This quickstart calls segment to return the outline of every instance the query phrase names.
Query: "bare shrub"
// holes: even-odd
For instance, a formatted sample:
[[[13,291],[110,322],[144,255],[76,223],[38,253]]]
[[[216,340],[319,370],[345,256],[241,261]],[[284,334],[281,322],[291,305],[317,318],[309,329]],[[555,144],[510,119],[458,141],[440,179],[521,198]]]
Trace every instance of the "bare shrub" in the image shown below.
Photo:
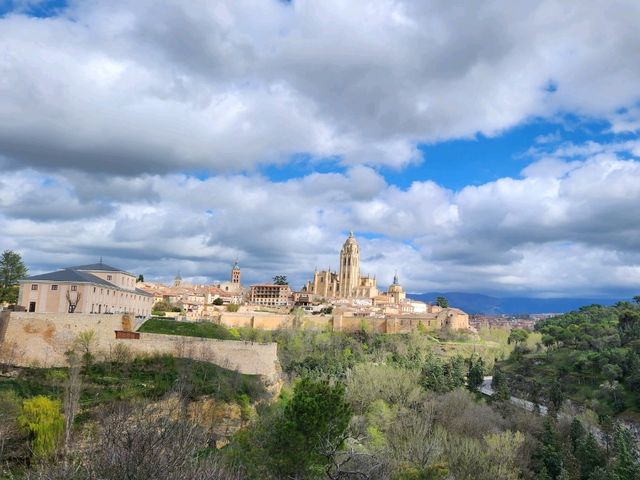
[[[66,464],[45,465],[26,476],[27,480],[60,480],[64,479],[81,480],[97,479],[112,480],[120,479],[135,480],[239,480],[238,476],[223,465],[216,455],[206,456],[202,453],[207,444],[207,438],[202,429],[192,423],[178,419],[170,412],[162,411],[154,407],[135,407],[129,404],[120,403],[106,408],[99,419],[95,436],[90,444],[91,448]]]
[[[65,383],[63,407],[63,413],[65,418],[64,431],[64,448],[65,454],[69,452],[70,441],[74,420],[78,410],[82,386],[82,380],[80,375],[81,371],[80,361],[75,353],[68,354],[68,362],[69,366],[68,373],[68,377]]]
[[[116,343],[111,350],[111,359],[114,363],[121,364],[126,364],[131,362],[133,355],[129,346],[123,343]]]
[[[437,415],[439,421],[447,431],[476,438],[481,438],[486,434],[499,432],[504,424],[503,418],[488,405],[477,403],[471,393],[463,389],[458,389],[449,393],[435,397]]]
[[[346,385],[347,398],[356,413],[363,413],[371,403],[377,400],[383,400],[389,404],[408,405],[419,400],[423,394],[418,382],[419,372],[405,369],[401,369],[386,365],[378,365],[363,363],[355,366],[348,374]]]

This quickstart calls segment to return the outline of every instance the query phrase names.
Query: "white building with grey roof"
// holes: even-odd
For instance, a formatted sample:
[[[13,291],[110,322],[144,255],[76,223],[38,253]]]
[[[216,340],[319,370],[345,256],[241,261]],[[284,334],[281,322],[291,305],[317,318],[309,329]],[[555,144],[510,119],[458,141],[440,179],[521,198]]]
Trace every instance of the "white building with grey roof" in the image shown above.
[[[128,313],[138,316],[150,316],[154,296],[136,287],[136,276],[126,271],[101,263],[71,267],[44,274],[32,276],[20,281],[20,290],[18,304],[27,311],[38,313]]]

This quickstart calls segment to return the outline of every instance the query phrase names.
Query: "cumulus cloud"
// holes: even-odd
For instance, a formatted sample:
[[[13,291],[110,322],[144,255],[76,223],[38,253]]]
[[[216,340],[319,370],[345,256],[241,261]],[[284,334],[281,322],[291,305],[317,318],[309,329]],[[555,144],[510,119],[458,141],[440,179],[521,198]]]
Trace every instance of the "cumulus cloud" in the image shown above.
[[[279,273],[288,274],[294,286],[300,286],[315,268],[337,268],[337,254],[346,233],[353,228],[359,236],[363,255],[363,273],[377,274],[381,286],[390,283],[396,269],[409,291],[444,290],[471,290],[549,295],[631,292],[640,281],[640,220],[637,207],[640,202],[640,162],[600,153],[582,160],[568,159],[564,169],[545,160],[528,167],[521,178],[506,178],[453,192],[430,181],[416,182],[404,190],[388,183],[378,173],[366,167],[355,167],[343,173],[317,173],[276,183],[258,175],[227,175],[202,179],[182,174],[149,176],[144,178],[121,178],[97,192],[101,197],[110,199],[105,210],[73,210],[87,193],[74,184],[74,177],[50,177],[54,194],[62,183],[66,192],[61,201],[71,205],[73,215],[62,217],[10,213],[11,199],[29,187],[33,171],[19,171],[3,187],[1,200],[8,210],[0,217],[0,228],[5,234],[4,248],[18,247],[30,262],[43,269],[86,260],[88,255],[101,256],[148,277],[168,280],[179,270],[185,277],[224,279],[233,260],[240,260],[246,281],[264,281]],[[143,187],[149,194],[138,198],[125,192]],[[83,189],[94,188],[83,179]]]
[[[25,16],[18,10],[0,19],[0,152],[17,167],[62,168],[126,175],[208,169],[215,172],[249,171],[257,165],[287,162],[288,156],[302,152],[314,157],[337,157],[347,164],[387,165],[399,168],[420,160],[416,144],[452,138],[497,134],[534,116],[551,116],[565,111],[614,120],[614,130],[632,129],[636,110],[620,111],[640,100],[637,84],[640,65],[629,61],[640,46],[636,26],[640,5],[632,0],[609,3],[604,14],[600,2],[586,1],[570,6],[561,1],[527,2],[408,2],[391,0],[263,2],[169,2],[98,0],[72,3],[56,16],[44,19]]]

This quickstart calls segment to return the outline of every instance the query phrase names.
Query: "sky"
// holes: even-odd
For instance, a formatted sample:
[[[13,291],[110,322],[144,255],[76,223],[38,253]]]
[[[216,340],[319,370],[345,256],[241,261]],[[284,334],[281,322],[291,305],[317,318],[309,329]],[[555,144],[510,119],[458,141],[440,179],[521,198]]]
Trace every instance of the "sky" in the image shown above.
[[[19,251],[33,274],[104,259],[105,263],[166,283],[177,274],[197,284],[228,279],[234,261],[239,261],[245,285],[283,274],[299,289],[315,269],[337,268],[339,249],[351,229],[360,242],[362,273],[375,275],[384,288],[397,272],[406,291],[465,291],[507,296],[627,298],[640,292],[640,48],[638,1],[451,1],[368,0],[216,1],[90,0],[76,1],[0,0],[0,248]]]

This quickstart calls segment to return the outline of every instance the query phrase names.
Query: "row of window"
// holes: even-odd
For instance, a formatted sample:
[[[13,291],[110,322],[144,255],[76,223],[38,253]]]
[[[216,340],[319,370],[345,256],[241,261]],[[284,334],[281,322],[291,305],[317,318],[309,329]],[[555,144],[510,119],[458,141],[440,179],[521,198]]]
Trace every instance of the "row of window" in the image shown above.
[[[57,291],[60,285],[56,284],[52,284],[50,288],[51,288],[52,291]],[[31,286],[31,290],[33,291],[37,291],[39,286],[38,284],[32,284]],[[78,286],[74,285],[73,284],[70,288],[71,291],[77,291]],[[128,294],[121,293],[121,297],[126,296],[124,297],[129,298],[129,294],[127,293]],[[92,292],[96,293],[96,287],[94,287]],[[152,298],[148,298],[147,301],[150,302],[152,301]],[[116,291],[114,290],[112,294],[115,296],[116,295]],[[103,294],[105,289],[101,289],[101,294]],[[109,295],[111,290],[107,290],[107,295]],[[132,299],[134,295],[135,294],[131,294]]]
[[[33,291],[37,291],[38,289],[38,285],[36,284],[32,284],[31,286],[31,290]],[[52,284],[51,286],[51,290],[56,291],[57,291],[59,286],[56,284]],[[73,285],[75,286],[71,286],[70,290],[73,291],[77,291],[77,286]]]

